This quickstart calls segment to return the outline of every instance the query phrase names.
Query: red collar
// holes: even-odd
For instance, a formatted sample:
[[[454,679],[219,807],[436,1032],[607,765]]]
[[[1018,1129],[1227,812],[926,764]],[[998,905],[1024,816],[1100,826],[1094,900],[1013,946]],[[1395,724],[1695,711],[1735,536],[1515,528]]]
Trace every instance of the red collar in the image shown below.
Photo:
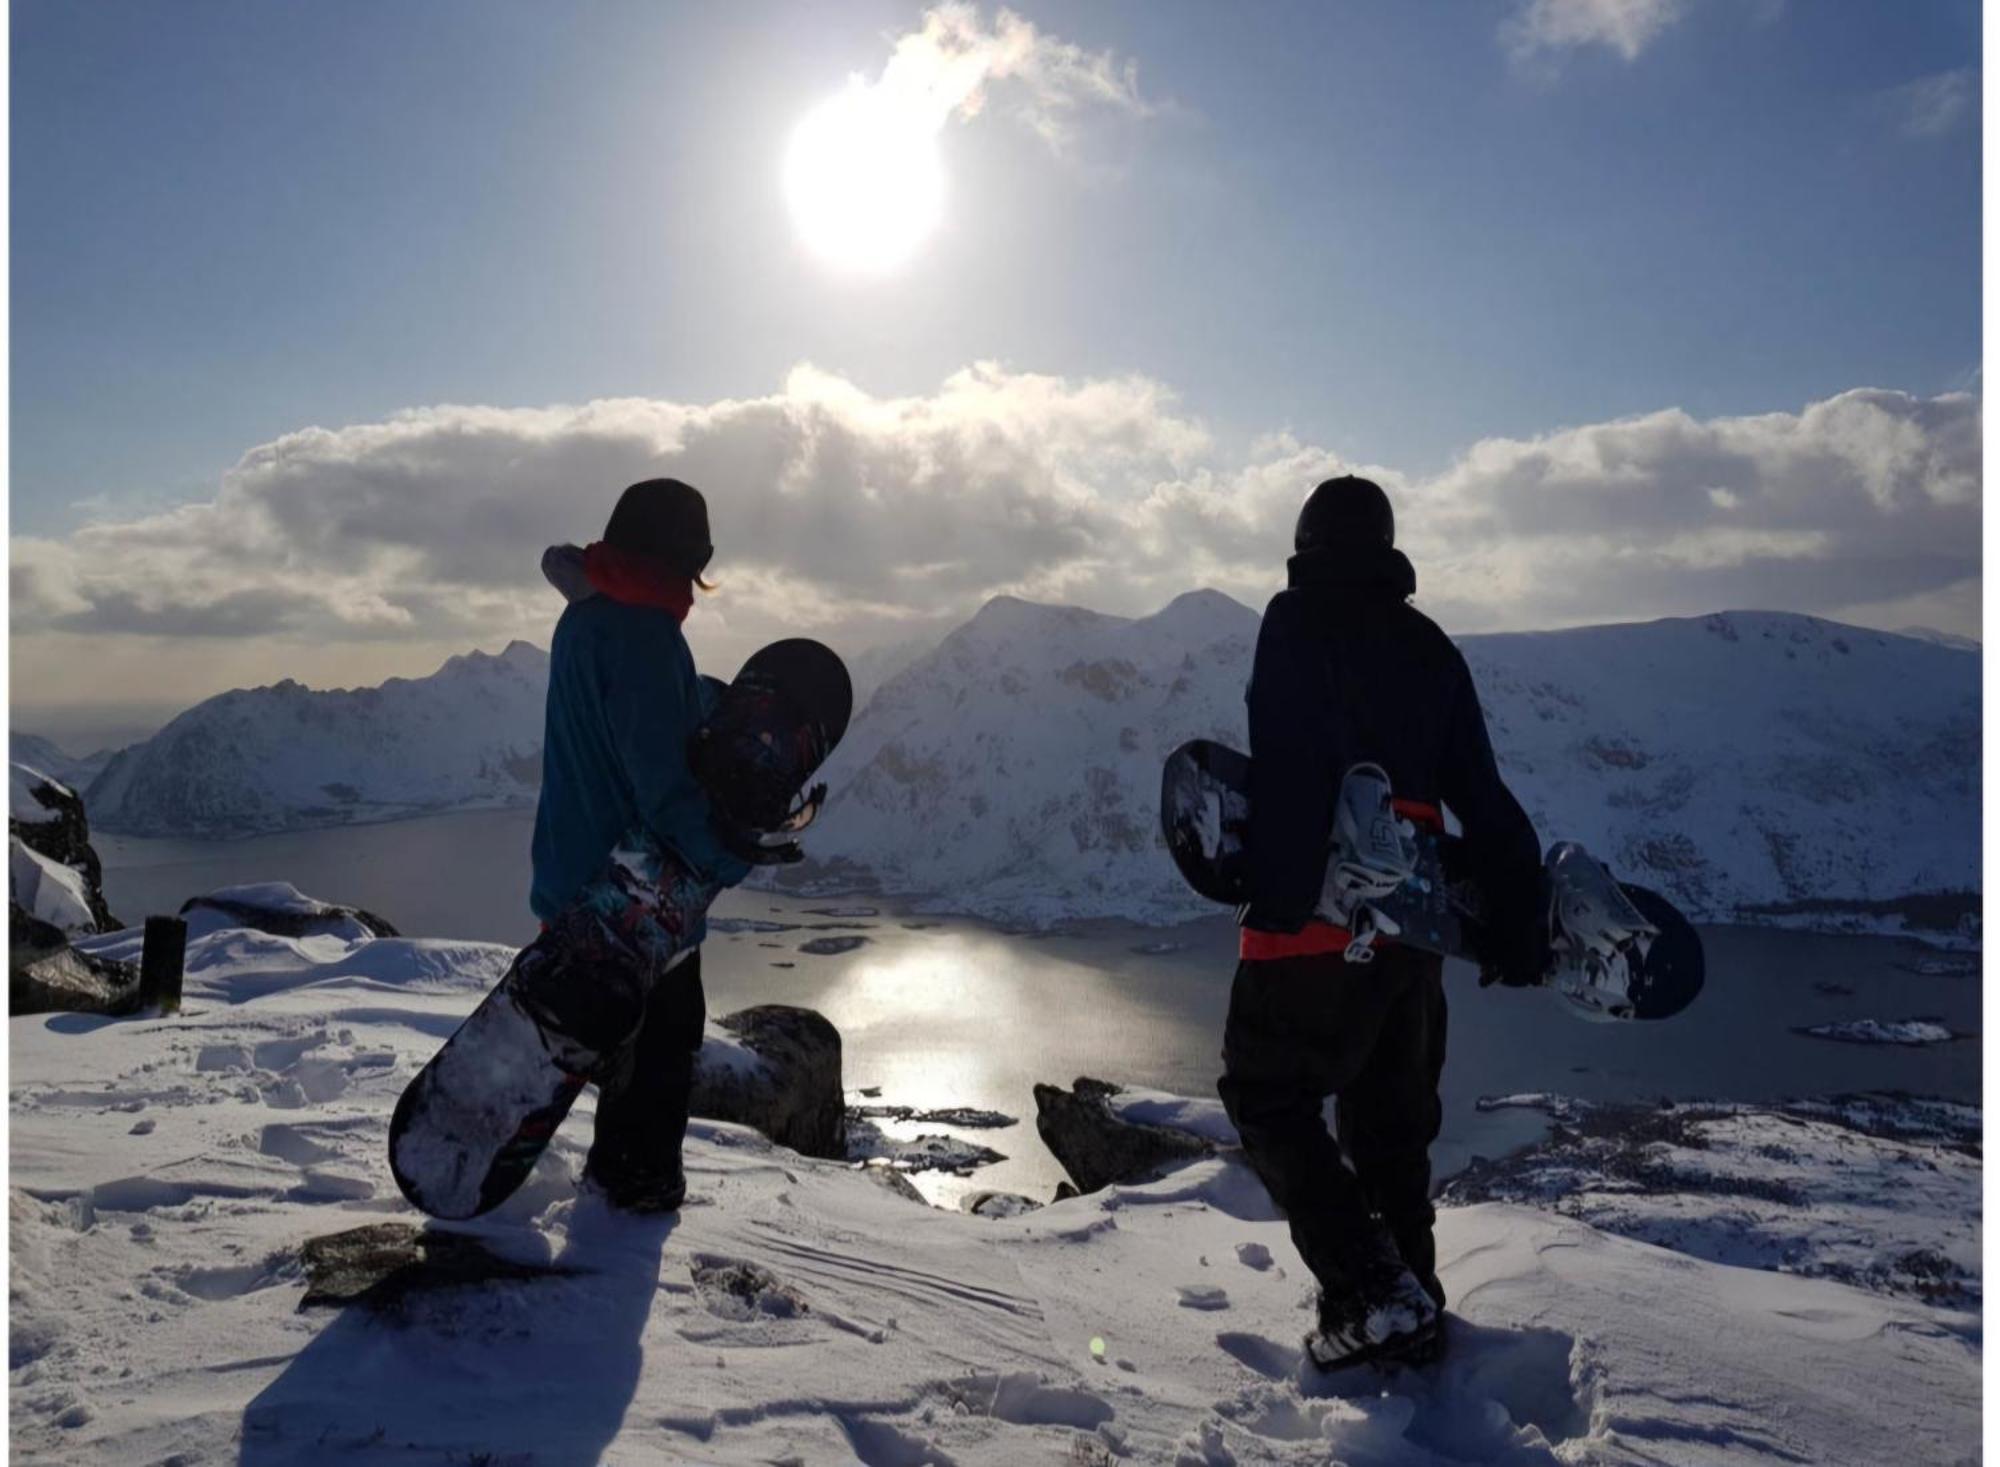
[[[589,544],[584,551],[584,571],[591,588],[611,599],[626,604],[656,607],[670,611],[680,621],[685,621],[693,602],[693,578],[677,573],[661,561],[623,551],[602,541]]]

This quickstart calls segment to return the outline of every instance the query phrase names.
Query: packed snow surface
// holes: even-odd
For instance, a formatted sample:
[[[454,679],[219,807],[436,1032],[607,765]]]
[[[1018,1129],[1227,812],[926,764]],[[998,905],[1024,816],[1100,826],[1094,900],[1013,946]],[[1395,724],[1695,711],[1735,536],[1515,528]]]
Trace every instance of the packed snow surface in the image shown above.
[[[845,1165],[802,1159],[741,1128],[695,1122],[687,1151],[693,1196],[674,1220],[614,1216],[571,1183],[590,1133],[588,1113],[574,1116],[523,1193],[472,1231],[523,1276],[408,1295],[392,1307],[300,1310],[305,1241],[381,1221],[414,1223],[384,1165],[386,1117],[402,1085],[501,972],[511,954],[491,945],[400,939],[286,938],[224,927],[191,943],[184,1013],[164,1020],[45,1015],[11,1020],[11,1436],[18,1457],[41,1462],[823,1463],[1664,1463],[1976,1461],[1979,1449],[1979,1318],[1917,1298],[1665,1248],[1543,1209],[1499,1202],[1444,1209],[1439,1224],[1441,1272],[1454,1301],[1450,1357],[1423,1372],[1322,1376],[1300,1364],[1308,1283],[1262,1189],[1230,1150],[1167,1176],[1007,1217],[927,1209]],[[1204,1106],[1154,1095],[1133,1100],[1150,1118],[1216,1130]],[[1727,1212],[1735,1200],[1694,1192],[1686,1208]],[[129,956],[140,936],[128,931],[91,944]],[[1931,1194],[1905,1189],[1877,1201],[1923,1209]]]

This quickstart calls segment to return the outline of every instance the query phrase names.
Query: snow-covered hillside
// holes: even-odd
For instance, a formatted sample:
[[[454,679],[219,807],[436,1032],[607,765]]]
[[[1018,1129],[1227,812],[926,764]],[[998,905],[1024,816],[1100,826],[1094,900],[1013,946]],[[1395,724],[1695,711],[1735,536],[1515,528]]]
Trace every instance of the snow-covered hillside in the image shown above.
[[[391,818],[443,809],[531,804],[538,790],[548,658],[545,651],[518,640],[497,655],[474,652],[451,658],[434,675],[352,690],[312,691],[293,681],[218,695],[181,714],[151,739],[118,754],[86,791],[91,820],[105,831],[154,836],[221,836]]]
[[[1915,892],[1976,890],[1979,882],[1979,655],[1958,648],[1789,614],[1732,612],[1696,619],[1460,639],[1479,685],[1503,768],[1547,839],[1580,839],[1628,879],[1663,888],[1696,916],[1725,919],[1757,905],[1901,899]],[[1087,915],[1170,921],[1207,910],[1180,884],[1158,840],[1156,812],[1160,761],[1182,740],[1206,736],[1243,744],[1243,695],[1258,626],[1257,614],[1217,592],[1200,591],[1140,620],[1000,598],[875,690],[825,773],[835,795],[809,846],[812,863],[787,877],[931,898],[937,906],[1029,924]],[[346,692],[312,692],[292,683],[214,697],[117,758],[86,791],[91,818],[102,830],[151,835],[228,835],[532,801],[538,782],[546,653],[520,642],[500,654],[456,657],[432,677]],[[909,655],[902,648],[858,662],[878,671]]]
[[[1791,614],[1738,612],[1654,623],[1460,638],[1480,691],[1502,767],[1546,839],[1580,839],[1627,879],[1661,887],[1695,915],[1722,918],[1750,905],[1835,897],[1895,899],[1916,891],[1977,888],[1979,877],[1979,657],[1961,650]],[[1255,613],[1215,592],[1196,592],[1141,620],[1000,599],[877,692],[828,768],[835,795],[811,843],[812,874],[939,896],[946,906],[1029,923],[1071,916],[1182,917],[1204,910],[1180,883],[1160,845],[1155,823],[1160,762],[1183,739],[1204,736],[1244,745],[1243,699],[1258,622]]]
[[[10,1022],[10,1439],[17,1458],[47,1463],[536,1463],[1191,1464],[1617,1464],[1973,1462],[1979,1453],[1980,1317],[1882,1290],[1676,1252],[1531,1207],[1496,1202],[1442,1210],[1439,1269],[1454,1303],[1448,1359],[1426,1370],[1321,1376],[1300,1363],[1310,1286],[1263,1191],[1232,1150],[1137,1184],[995,1219],[927,1208],[849,1166],[797,1156],[740,1127],[695,1121],[689,1137],[690,1200],[675,1220],[614,1215],[572,1183],[591,1133],[587,1100],[522,1193],[485,1222],[425,1235],[450,1259],[483,1240],[509,1275],[453,1285],[435,1269],[399,1296],[302,1311],[308,1241],[372,1225],[415,1225],[384,1164],[386,1121],[400,1089],[510,959],[491,945],[351,936],[282,937],[223,926],[197,935],[188,952],[185,1012],[174,1018],[19,1017]],[[1884,1175],[1876,1212],[1940,1206],[1957,1227],[1977,1195],[1897,1186],[1925,1158],[1915,1150]],[[1809,1268],[1826,1229],[1816,1193],[1774,1220],[1789,1229],[1781,1267]],[[1152,1106],[1147,1118],[1214,1131],[1212,1103]],[[1679,1204],[1684,1222],[1735,1200],[1697,1187]],[[114,953],[137,949],[134,932],[95,940]]]
[[[10,762],[32,767],[76,790],[83,791],[114,755],[114,750],[104,749],[84,757],[72,756],[48,738],[16,730],[10,732]]]
[[[873,880],[889,891],[946,894],[956,909],[1030,923],[1078,915],[1120,915],[1140,920],[1187,915],[1196,908],[1165,856],[1157,825],[1159,773],[1164,756],[1187,738],[1208,737],[1243,743],[1242,697],[1258,626],[1258,615],[1218,592],[1195,592],[1140,621],[998,597],[924,658],[884,684],[856,720],[825,772],[834,794],[809,844],[811,875]]]

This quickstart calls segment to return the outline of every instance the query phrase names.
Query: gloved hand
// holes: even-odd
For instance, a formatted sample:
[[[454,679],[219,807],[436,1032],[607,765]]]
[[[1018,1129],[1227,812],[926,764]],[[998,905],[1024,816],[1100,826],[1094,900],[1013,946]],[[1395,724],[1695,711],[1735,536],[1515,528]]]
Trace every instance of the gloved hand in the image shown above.
[[[1538,922],[1509,935],[1511,940],[1496,944],[1481,964],[1480,987],[1487,987],[1496,984],[1515,987],[1533,987],[1541,985],[1551,963],[1551,954],[1547,935]]]

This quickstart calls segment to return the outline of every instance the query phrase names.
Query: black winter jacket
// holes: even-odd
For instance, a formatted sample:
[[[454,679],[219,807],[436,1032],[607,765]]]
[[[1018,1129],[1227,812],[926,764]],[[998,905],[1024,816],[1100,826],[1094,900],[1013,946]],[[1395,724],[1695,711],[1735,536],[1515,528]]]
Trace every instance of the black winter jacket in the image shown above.
[[[1333,548],[1291,557],[1287,588],[1272,599],[1263,619],[1247,696],[1252,764],[1250,852],[1252,897],[1244,924],[1269,931],[1297,931],[1310,917],[1321,892],[1338,785],[1349,766],[1365,760],[1382,765],[1397,797],[1447,806],[1459,821],[1495,919],[1491,958],[1514,981],[1534,981],[1541,846],[1533,825],[1499,775],[1472,678],[1461,653],[1435,623],[1405,601],[1415,590],[1415,573],[1405,555],[1389,547]]]

